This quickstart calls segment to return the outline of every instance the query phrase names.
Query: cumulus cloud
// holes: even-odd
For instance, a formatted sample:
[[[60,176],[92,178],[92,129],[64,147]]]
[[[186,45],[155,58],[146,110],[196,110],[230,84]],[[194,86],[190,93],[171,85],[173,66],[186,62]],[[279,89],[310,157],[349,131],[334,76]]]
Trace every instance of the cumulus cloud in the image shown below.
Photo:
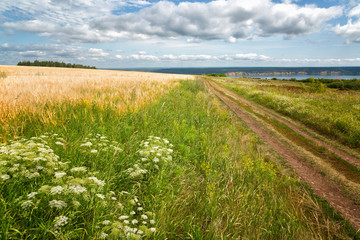
[[[350,43],[360,43],[360,4],[359,4],[351,10],[348,14],[348,19],[349,17],[347,24],[343,25],[338,24],[334,29],[335,33],[341,36],[343,36],[347,38],[347,42]]]
[[[289,2],[279,3],[274,3],[268,0],[229,0],[227,1],[221,0],[206,3],[198,2],[182,2],[177,5],[175,3],[166,1],[155,4],[136,13],[131,13],[119,16],[110,16],[95,20],[91,23],[92,28],[104,31],[115,31],[130,36],[138,34],[149,37],[161,37],[166,38],[187,36],[191,39],[199,39],[206,40],[221,39],[226,41],[233,42],[237,39],[248,38],[254,36],[270,36],[278,34],[282,35],[287,38],[292,38],[296,36],[308,34],[318,30],[325,22],[342,14],[342,7],[337,6],[328,8],[319,8],[314,5],[308,5],[301,7],[295,4]]]
[[[50,36],[57,39],[87,42],[110,42],[123,38],[138,39],[161,38],[169,39],[183,37],[187,37],[189,42],[197,42],[205,40],[223,40],[229,42],[235,42],[239,39],[246,39],[258,36],[266,37],[276,35],[281,35],[288,39],[318,31],[327,21],[342,15],[342,7],[336,6],[328,8],[320,8],[313,5],[300,6],[290,1],[275,3],[270,0],[216,0],[209,2],[181,2],[177,4],[167,1],[161,1],[151,5],[148,1],[138,0],[81,0],[77,1],[65,0],[35,0],[30,2],[22,0],[2,0],[0,4],[0,13],[3,13],[3,24],[6,28],[36,33],[43,36]],[[16,10],[21,16],[22,21],[18,21],[19,17],[9,20],[4,13]],[[130,5],[140,7],[138,12],[125,13],[121,10]]]

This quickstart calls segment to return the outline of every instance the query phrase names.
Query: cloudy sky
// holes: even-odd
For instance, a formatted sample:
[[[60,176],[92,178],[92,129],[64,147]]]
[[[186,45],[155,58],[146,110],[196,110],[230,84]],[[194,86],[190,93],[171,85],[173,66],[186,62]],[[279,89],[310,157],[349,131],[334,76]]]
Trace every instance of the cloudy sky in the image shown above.
[[[246,0],[186,1],[108,0],[0,0],[0,64],[16,65],[18,61],[49,60],[94,65],[101,68],[147,67],[190,67],[251,66],[360,66],[360,0]]]

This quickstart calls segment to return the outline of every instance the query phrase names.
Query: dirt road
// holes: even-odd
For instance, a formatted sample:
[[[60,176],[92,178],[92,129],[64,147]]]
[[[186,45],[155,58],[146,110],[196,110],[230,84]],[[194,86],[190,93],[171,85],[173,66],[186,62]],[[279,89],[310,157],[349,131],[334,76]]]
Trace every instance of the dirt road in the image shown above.
[[[339,186],[331,181],[325,176],[322,175],[313,168],[300,156],[273,134],[270,130],[265,128],[248,108],[248,106],[284,124],[288,127],[308,140],[326,148],[333,153],[357,167],[360,167],[360,160],[355,157],[312,136],[308,134],[284,119],[278,117],[262,107],[260,107],[255,104],[220,86],[212,81],[205,81],[208,88],[213,93],[219,98],[241,119],[250,127],[252,131],[256,134],[267,144],[281,156],[293,169],[298,175],[301,180],[309,184],[317,195],[327,200],[333,208],[340,212],[348,221],[352,223],[354,227],[360,230],[360,206],[355,204],[355,202],[343,194]]]

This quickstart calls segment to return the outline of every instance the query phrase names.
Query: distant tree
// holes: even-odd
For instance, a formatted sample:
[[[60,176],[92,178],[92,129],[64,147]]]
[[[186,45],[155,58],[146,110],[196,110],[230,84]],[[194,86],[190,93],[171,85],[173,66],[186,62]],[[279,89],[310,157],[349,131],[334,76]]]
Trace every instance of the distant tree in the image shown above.
[[[79,68],[92,69],[96,69],[96,67],[94,66],[86,66],[79,64],[74,64],[61,62],[47,61],[40,61],[36,60],[33,62],[28,61],[18,62],[17,66],[37,66],[50,67],[54,67],[73,68]]]

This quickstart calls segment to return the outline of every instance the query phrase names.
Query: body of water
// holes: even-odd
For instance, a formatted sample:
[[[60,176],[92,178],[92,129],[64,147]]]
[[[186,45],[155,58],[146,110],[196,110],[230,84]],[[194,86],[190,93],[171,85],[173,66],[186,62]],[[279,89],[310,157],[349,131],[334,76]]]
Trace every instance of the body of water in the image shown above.
[[[286,79],[295,78],[298,80],[309,79],[307,78],[313,77],[316,79],[323,79],[321,78],[328,79],[337,79],[348,80],[353,79],[355,78],[360,79],[360,76],[341,75],[338,76],[334,75],[335,76],[329,75],[330,76],[324,75],[299,75],[287,76],[271,76],[273,75],[265,76],[253,76],[249,75],[248,78],[270,79],[274,78],[281,79]],[[240,76],[230,76],[228,77],[235,78],[240,78]]]

